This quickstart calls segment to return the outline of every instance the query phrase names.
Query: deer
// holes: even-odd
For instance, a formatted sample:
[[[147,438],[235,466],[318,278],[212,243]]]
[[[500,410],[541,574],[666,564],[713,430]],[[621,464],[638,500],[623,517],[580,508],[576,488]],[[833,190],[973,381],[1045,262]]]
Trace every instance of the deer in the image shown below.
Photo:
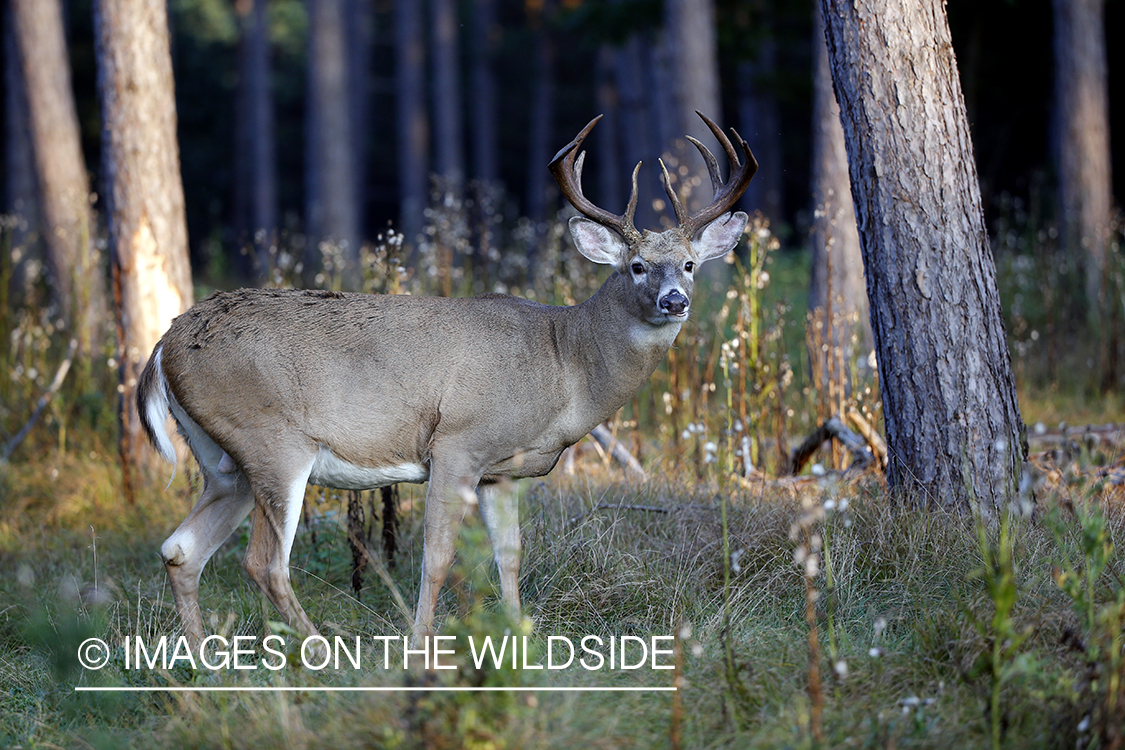
[[[698,265],[728,254],[742,238],[748,215],[732,209],[759,167],[747,143],[731,128],[742,155],[715,122],[697,111],[728,155],[731,174],[723,181],[715,156],[699,141],[688,136],[705,161],[715,193],[711,203],[694,213],[686,211],[661,160],[661,180],[675,213],[677,225],[662,231],[638,230],[634,225],[640,162],[632,172],[632,195],[621,216],[594,205],[582,192],[583,142],[602,116],[596,117],[548,164],[562,194],[578,213],[568,223],[577,250],[593,263],[611,266],[614,272],[590,298],[575,306],[552,306],[498,293],[466,298],[363,294],[284,289],[248,289],[215,293],[176,318],[154,348],[137,384],[136,402],[142,426],[153,446],[175,469],[177,454],[165,425],[170,414],[198,464],[204,485],[190,513],[160,548],[183,633],[196,646],[205,638],[199,599],[200,574],[208,560],[249,514],[252,524],[242,567],[292,628],[305,638],[319,634],[291,588],[289,560],[308,484],[362,491],[401,482],[428,483],[425,496],[421,579],[412,632],[415,645],[433,634],[438,595],[452,563],[460,524],[473,506],[479,507],[498,571],[502,603],[517,619],[521,610],[518,582],[521,549],[517,493],[501,491],[501,481],[547,475],[565,451],[634,397],[664,358],[689,314]]]

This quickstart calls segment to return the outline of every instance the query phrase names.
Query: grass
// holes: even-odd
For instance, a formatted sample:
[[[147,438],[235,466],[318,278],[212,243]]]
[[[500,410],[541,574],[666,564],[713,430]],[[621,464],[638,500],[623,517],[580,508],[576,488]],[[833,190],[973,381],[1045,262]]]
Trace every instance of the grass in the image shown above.
[[[99,673],[81,669],[73,657],[84,638],[99,637],[115,645],[127,634],[151,639],[179,632],[156,549],[187,506],[185,477],[167,492],[151,481],[135,508],[101,493],[81,524],[43,496],[6,515],[0,583],[0,744],[25,747],[146,745],[196,747],[311,746],[362,747],[668,747],[673,703],[669,694],[460,693],[74,694],[73,685],[335,685],[418,685],[424,674],[399,668],[315,671],[291,665],[278,672],[124,670],[120,653]],[[525,552],[521,584],[537,657],[543,658],[546,636],[669,635],[683,630],[682,747],[810,747],[804,574],[795,563],[791,530],[808,508],[788,491],[719,488],[716,479],[622,484],[594,461],[583,461],[577,475],[521,484]],[[1010,530],[1012,593],[1004,627],[1027,636],[1019,648],[1020,678],[995,685],[980,664],[993,647],[988,627],[996,610],[984,567],[999,530],[978,529],[971,519],[891,508],[877,485],[829,490],[813,485],[805,496],[818,505],[828,496],[850,500],[815,523],[831,552],[833,587],[826,590],[823,569],[813,579],[820,592],[818,611],[822,647],[824,747],[990,747],[995,725],[1007,746],[1025,744],[1075,747],[1082,718],[1097,708],[1086,656],[1067,645],[1067,634],[1086,631],[1072,600],[1051,576],[1062,555],[1081,556],[1082,524],[1060,511],[1054,525],[1015,519]],[[400,635],[409,631],[383,583],[371,576],[359,602],[349,592],[349,555],[335,500],[318,503],[309,495],[313,521],[302,528],[294,552],[294,578],[299,597],[326,635]],[[459,566],[439,608],[448,618],[443,633],[502,635],[484,534],[475,520],[462,533]],[[240,572],[241,542],[236,534],[204,573],[202,600],[212,630],[228,635],[262,636],[274,615]],[[674,674],[647,669],[617,672],[496,670],[483,676],[469,667],[436,678],[458,684],[670,686]],[[420,555],[420,506],[416,504],[405,516],[393,583],[412,601]],[[727,676],[722,636],[724,600],[720,492],[728,498],[729,547],[735,557],[727,605],[736,684]],[[1088,588],[1098,607],[1120,593],[1120,560],[1111,557]],[[1116,503],[1102,507],[1106,540],[1121,539],[1125,517]],[[107,461],[87,456],[66,462],[67,475],[98,477]],[[661,507],[663,512],[594,508],[598,505]],[[59,473],[61,506],[75,502]],[[1003,713],[994,726],[989,711],[993,704]]]

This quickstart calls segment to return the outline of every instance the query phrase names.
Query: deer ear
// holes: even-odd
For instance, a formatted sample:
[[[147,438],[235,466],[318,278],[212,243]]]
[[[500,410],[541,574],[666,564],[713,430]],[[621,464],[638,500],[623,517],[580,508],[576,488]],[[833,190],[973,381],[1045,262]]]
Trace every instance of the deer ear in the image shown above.
[[[737,245],[741,238],[748,221],[748,215],[740,211],[733,213],[725,213],[704,227],[697,239],[692,240],[692,245],[701,262],[721,257],[727,254]]]
[[[618,266],[627,249],[623,240],[613,231],[598,223],[580,216],[574,216],[569,221],[570,230],[576,246],[582,255],[595,263]]]

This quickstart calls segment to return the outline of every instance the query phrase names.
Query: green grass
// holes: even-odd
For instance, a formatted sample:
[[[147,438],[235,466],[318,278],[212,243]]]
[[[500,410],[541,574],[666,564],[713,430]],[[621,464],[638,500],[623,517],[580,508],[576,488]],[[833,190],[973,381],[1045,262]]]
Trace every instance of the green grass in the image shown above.
[[[132,509],[102,491],[77,523],[77,478],[69,488],[60,473],[58,501],[40,495],[7,514],[0,557],[0,744],[25,747],[145,745],[195,747],[669,747],[673,699],[666,693],[411,694],[387,693],[90,694],[73,692],[73,685],[418,685],[424,675],[395,669],[200,672],[178,667],[167,673],[123,669],[120,654],[100,673],[81,669],[73,657],[83,639],[175,635],[178,629],[156,549],[189,505],[182,476],[167,493],[153,480]],[[804,576],[795,563],[791,528],[805,511],[787,491],[720,488],[714,480],[625,485],[587,461],[577,475],[521,484],[525,553],[520,586],[540,657],[548,636],[667,635],[688,627],[683,646],[682,747],[810,747]],[[974,667],[989,648],[988,635],[971,624],[992,619],[995,605],[978,571],[984,563],[976,527],[970,519],[892,508],[877,485],[831,491],[850,504],[815,523],[828,540],[835,586],[828,592],[822,571],[817,577],[825,747],[990,747],[989,678]],[[1061,548],[1053,530],[1033,519],[1012,525],[1015,597],[1010,626],[1026,633],[1024,671],[1000,690],[1004,746],[1076,746],[1079,722],[1096,706],[1083,656],[1063,644],[1084,628],[1069,599],[1052,579],[1052,567],[1078,547]],[[317,504],[309,495],[313,522],[300,532],[293,556],[295,589],[324,634],[399,635],[409,630],[384,584],[371,574],[360,603],[349,592],[350,560],[336,499]],[[459,564],[438,608],[448,617],[442,632],[502,635],[504,626],[493,595],[491,565],[479,522],[471,520],[462,534]],[[226,635],[262,636],[275,615],[240,572],[243,541],[235,534],[204,573],[202,601],[209,627]],[[671,685],[673,672],[493,671],[483,677],[470,668],[436,678],[456,684],[595,685]],[[420,505],[408,498],[393,585],[412,603],[420,558]],[[735,683],[724,674],[721,493],[729,498],[730,548],[737,564],[728,600]],[[1094,585],[1097,601],[1108,601],[1120,586],[1120,561],[1114,557]],[[105,456],[64,462],[68,477],[104,475]],[[1109,535],[1120,539],[1125,515],[1113,504],[1104,507]],[[8,468],[2,505],[13,509],[14,486],[31,481]],[[817,503],[829,496],[814,484],[805,494]],[[1080,533],[1063,514],[1063,535]],[[664,513],[607,506],[652,506]]]

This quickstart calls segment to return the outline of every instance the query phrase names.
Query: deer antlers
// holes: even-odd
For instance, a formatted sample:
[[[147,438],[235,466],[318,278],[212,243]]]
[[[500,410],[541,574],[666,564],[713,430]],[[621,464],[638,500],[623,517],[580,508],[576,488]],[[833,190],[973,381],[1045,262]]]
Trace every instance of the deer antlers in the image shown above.
[[[728,182],[724,183],[720,175],[716,158],[701,142],[690,136],[686,137],[699,151],[707,166],[714,192],[712,203],[695,214],[689,215],[672,186],[668,171],[661,159],[662,183],[671,201],[679,226],[687,237],[692,237],[697,231],[729,210],[740,197],[757,171],[758,164],[747,144],[732,127],[731,132],[745,154],[746,160],[742,162],[732,143],[715,123],[701,112],[695,111],[720,143],[732,165],[732,173]],[[598,115],[586,125],[574,139],[557,153],[548,166],[562,193],[578,212],[590,219],[615,230],[632,246],[642,236],[633,223],[637,202],[637,180],[641,162],[635,167],[632,176],[632,191],[625,213],[621,215],[613,214],[595,205],[582,194],[581,177],[585,154],[579,147],[603,115]]]

